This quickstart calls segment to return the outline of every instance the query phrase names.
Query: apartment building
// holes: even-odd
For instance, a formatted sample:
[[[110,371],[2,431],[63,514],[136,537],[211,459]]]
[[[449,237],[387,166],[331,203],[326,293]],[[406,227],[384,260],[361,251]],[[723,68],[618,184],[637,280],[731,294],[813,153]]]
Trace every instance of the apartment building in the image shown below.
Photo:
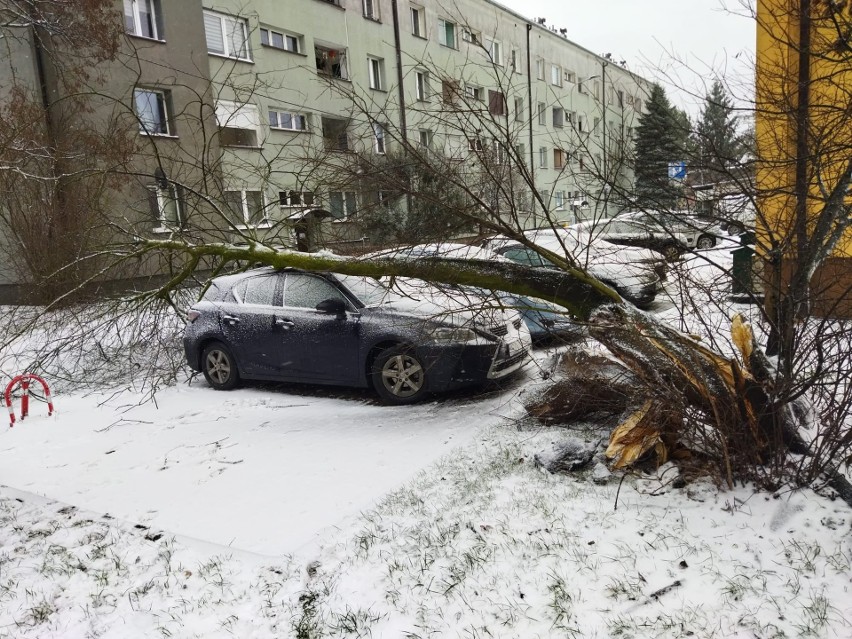
[[[96,118],[125,118],[138,146],[127,183],[114,204],[136,233],[167,237],[175,229],[234,239],[264,237],[288,246],[297,241],[296,231],[325,227],[327,239],[359,238],[358,210],[387,203],[387,193],[366,191],[357,183],[338,184],[324,169],[322,158],[353,153],[392,154],[404,139],[461,160],[489,149],[500,157],[509,152],[526,166],[540,198],[529,197],[520,219],[530,227],[541,223],[545,212],[560,222],[618,210],[609,185],[618,184],[629,190],[631,137],[650,84],[608,58],[592,53],[570,40],[566,29],[553,29],[488,0],[416,0],[123,0],[116,4],[123,14],[126,31],[120,55],[98,86]],[[450,101],[464,117],[446,118]],[[0,68],[0,91],[9,72]]]

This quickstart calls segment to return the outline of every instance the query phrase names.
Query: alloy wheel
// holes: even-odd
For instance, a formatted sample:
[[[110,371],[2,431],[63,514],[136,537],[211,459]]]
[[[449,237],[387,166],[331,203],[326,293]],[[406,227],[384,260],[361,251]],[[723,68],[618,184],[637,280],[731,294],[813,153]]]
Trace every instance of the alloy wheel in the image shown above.
[[[222,385],[226,384],[230,378],[231,374],[231,361],[227,354],[220,350],[214,349],[208,353],[206,361],[206,369],[209,377],[216,383]]]
[[[425,381],[425,372],[419,362],[411,355],[399,354],[389,358],[382,367],[381,374],[382,385],[393,395],[400,398],[405,398],[413,396],[421,390]]]

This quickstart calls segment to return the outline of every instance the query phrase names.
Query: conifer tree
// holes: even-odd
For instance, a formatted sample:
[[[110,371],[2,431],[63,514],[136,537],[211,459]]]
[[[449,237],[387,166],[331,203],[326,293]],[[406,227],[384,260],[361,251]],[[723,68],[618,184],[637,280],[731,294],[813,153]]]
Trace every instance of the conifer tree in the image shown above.
[[[734,106],[722,83],[716,80],[707,96],[696,127],[695,138],[697,154],[695,163],[702,182],[717,181],[724,178],[727,167],[738,161],[743,151],[742,144],[737,132],[738,120],[734,112]]]
[[[636,133],[635,150],[635,186],[637,205],[642,208],[655,209],[670,209],[675,207],[680,193],[680,185],[668,177],[668,167],[670,162],[685,161],[688,119],[671,105],[662,87],[654,84],[647,102],[647,111],[640,117]]]

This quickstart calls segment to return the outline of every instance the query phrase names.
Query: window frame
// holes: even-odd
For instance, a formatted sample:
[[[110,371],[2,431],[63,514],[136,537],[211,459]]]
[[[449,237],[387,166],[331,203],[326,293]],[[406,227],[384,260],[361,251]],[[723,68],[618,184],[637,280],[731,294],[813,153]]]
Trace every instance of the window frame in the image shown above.
[[[317,66],[316,68],[317,74],[333,79],[346,81],[350,81],[350,76],[348,70],[348,48],[338,48],[315,43],[314,44],[315,64],[318,57],[316,52],[325,52],[323,53],[335,52],[342,60],[336,64],[341,74],[338,75],[332,72],[328,72]],[[330,64],[331,69],[334,70],[335,64]]]
[[[235,227],[239,229],[260,228],[267,228],[271,226],[269,219],[265,194],[262,189],[225,189],[223,193],[240,193],[242,217],[242,224],[236,224]],[[248,193],[259,193],[260,197],[262,217],[262,221],[256,224],[250,222],[248,206]]]
[[[449,48],[456,50],[458,49],[458,26],[455,22],[442,18],[438,18],[439,27],[439,35],[438,40],[440,45]],[[446,37],[448,33],[452,34],[452,43],[448,42],[447,37]]]
[[[160,42],[166,42],[162,33],[163,29],[162,12],[160,0],[123,0],[123,8],[125,20],[125,33],[132,36]],[[140,29],[142,21],[139,9],[140,2],[149,2],[152,18],[151,25],[154,32],[154,36],[148,36],[143,34]],[[127,18],[132,18],[134,25],[134,29],[132,32],[127,30]],[[126,13],[129,8],[131,13]]]
[[[204,9],[203,12],[203,17],[205,21],[205,40],[208,55],[217,56],[244,62],[252,62],[248,23],[248,19],[246,18]],[[232,20],[242,28],[243,39],[246,57],[240,57],[229,50],[231,44],[229,41],[225,27],[226,20]],[[209,16],[215,18],[219,21],[220,33],[224,48],[224,52],[211,51],[209,41],[207,37],[207,26],[206,21]]]
[[[538,124],[543,126],[547,126],[547,107],[545,102],[538,102]]]
[[[373,148],[374,152],[381,155],[385,155],[387,152],[387,143],[386,139],[387,135],[387,128],[382,123],[374,122],[371,125],[373,136]]]
[[[519,96],[514,96],[514,120],[518,122],[524,122],[524,98]]]
[[[300,113],[289,111],[284,111],[273,108],[267,109],[268,123],[271,130],[295,132],[309,132],[308,121],[308,114]],[[281,126],[282,115],[290,116],[291,123],[295,122],[297,118],[300,118],[304,126],[301,128]],[[272,113],[276,114],[276,120],[277,124],[272,125]]]
[[[501,41],[489,39],[485,41],[488,43],[487,51],[491,62],[496,66],[503,67],[503,53]],[[495,53],[495,48],[496,50],[496,56]]]
[[[554,86],[563,87],[562,70],[561,65],[551,64],[551,73],[550,84]]]
[[[539,157],[538,168],[543,169],[548,169],[547,155],[548,157],[548,151],[547,147],[539,147]]]
[[[357,193],[354,191],[331,191],[328,193],[329,203],[328,209],[332,216],[332,221],[346,221],[351,217],[356,215],[358,211],[357,198]],[[334,194],[339,194],[341,198],[342,212],[341,216],[335,216],[331,201]],[[351,196],[352,208],[351,212],[349,205],[351,198],[347,196]]]
[[[262,46],[300,55],[304,55],[303,50],[303,36],[295,33],[282,30],[278,30],[264,26],[259,28],[260,37]],[[273,34],[281,36],[282,40],[283,46],[278,46],[274,43]],[[295,49],[286,46],[289,37],[295,42]],[[266,42],[264,42],[264,34],[266,34]]]
[[[540,57],[536,59],[536,76],[537,80],[544,81],[546,78],[546,63],[544,59]]]
[[[552,107],[552,126],[555,128],[563,128],[564,126],[566,117],[564,108],[560,107]]]
[[[364,18],[376,22],[380,22],[380,4],[379,0],[362,0],[362,14]]]
[[[170,102],[171,98],[170,91],[166,90],[146,87],[134,87],[133,94],[133,111],[136,116],[139,127],[139,134],[151,137],[175,137],[173,124],[171,120],[171,107]],[[137,100],[138,93],[144,93],[158,96],[157,105],[161,109],[162,124],[165,128],[165,132],[159,131],[149,131],[139,114]]]
[[[410,18],[411,34],[416,37],[424,39],[427,39],[425,15],[425,7],[418,5],[410,4],[409,7],[410,11],[409,14]],[[418,16],[415,22],[415,14]]]
[[[428,71],[419,70],[415,70],[415,97],[418,102],[428,102],[430,97],[429,75]]]
[[[298,191],[292,188],[291,190],[279,191],[279,208],[286,209],[311,207],[315,206],[316,200],[316,195],[314,191],[304,190]]]
[[[151,230],[152,232],[159,233],[170,232],[186,228],[186,219],[184,213],[184,204],[182,195],[182,191],[176,184],[171,184],[165,189],[158,185],[154,184],[147,187],[150,196],[156,197],[157,215],[157,221],[159,225]],[[167,198],[174,202],[177,216],[177,222],[173,223],[168,220],[165,213]]]
[[[373,56],[367,56],[368,66],[369,88],[376,91],[385,91],[384,80],[384,59]]]

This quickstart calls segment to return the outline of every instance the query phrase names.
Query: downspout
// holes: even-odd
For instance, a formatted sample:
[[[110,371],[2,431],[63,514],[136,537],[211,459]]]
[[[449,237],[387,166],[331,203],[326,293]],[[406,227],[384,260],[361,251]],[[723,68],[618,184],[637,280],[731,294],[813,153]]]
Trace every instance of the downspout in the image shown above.
[[[402,57],[400,31],[398,5],[397,0],[392,0],[392,16],[394,36],[394,42],[397,72],[397,83],[399,107],[399,123],[401,136],[404,143],[408,143],[406,112],[404,85],[403,81],[404,77],[402,63]]]
[[[535,168],[533,126],[533,111],[534,113],[532,86],[531,63],[531,35],[532,25],[527,22],[526,27],[527,84],[529,109],[528,126],[529,148],[530,161],[529,170],[534,189],[536,185],[535,178]],[[533,206],[533,216],[534,226],[538,226],[535,223],[535,206]],[[531,194],[534,202],[536,196]]]
[[[397,0],[391,0],[392,12],[392,17],[394,36],[394,41],[397,75],[397,84],[400,134],[402,139],[404,152],[407,154],[407,149],[408,141],[403,69],[399,17],[398,4]],[[412,210],[412,203],[411,184],[407,176],[406,197],[406,213],[410,214]]]
[[[807,225],[809,186],[808,172],[809,166],[809,140],[811,61],[811,0],[800,0],[799,11],[798,73],[797,84],[795,189],[796,198],[795,215],[796,250],[799,267],[803,267],[808,256],[808,223]],[[797,304],[803,301],[796,299]]]

